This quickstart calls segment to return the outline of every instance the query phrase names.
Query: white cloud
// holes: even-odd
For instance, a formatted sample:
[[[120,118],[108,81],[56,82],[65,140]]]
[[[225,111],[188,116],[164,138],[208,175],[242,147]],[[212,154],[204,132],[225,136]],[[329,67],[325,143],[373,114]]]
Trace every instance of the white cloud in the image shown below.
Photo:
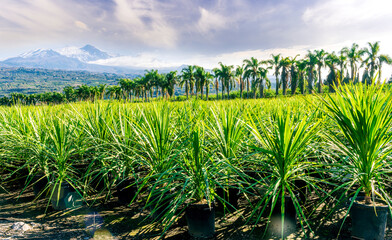
[[[271,58],[271,54],[281,54],[285,57],[293,57],[301,52],[303,58],[306,53],[305,46],[299,46],[294,48],[280,49],[257,50],[241,51],[222,54],[213,56],[205,55],[179,56],[168,56],[164,54],[152,53],[144,53],[133,56],[124,56],[90,62],[96,64],[112,66],[134,67],[141,68],[154,68],[177,67],[184,64],[197,65],[210,69],[217,67],[219,62],[228,65],[241,65],[244,59],[248,59],[252,57],[265,60]]]
[[[157,54],[151,53],[143,53],[135,56],[126,56],[116,57],[108,59],[103,59],[95,61],[89,63],[97,64],[101,65],[114,66],[130,67],[137,68],[158,68],[175,67],[179,66],[183,64],[183,62],[176,61],[163,58]]]
[[[229,23],[228,19],[217,13],[214,13],[209,11],[204,8],[200,7],[199,10],[201,15],[199,20],[197,24],[197,26],[200,32],[207,34],[211,31],[227,28]]]
[[[329,52],[333,52],[338,53],[344,46],[351,46],[352,42],[345,42],[343,43],[319,46],[316,47],[312,46],[296,46],[289,48],[278,48],[262,50],[252,50],[231,52],[215,55],[196,55],[188,56],[176,55],[178,56],[148,52],[133,56],[124,56],[90,62],[91,63],[112,66],[117,66],[139,68],[144,69],[176,67],[183,65],[197,65],[202,66],[208,69],[212,69],[218,67],[218,63],[221,62],[226,65],[234,65],[232,66],[242,65],[244,59],[248,59],[254,57],[260,60],[267,60],[271,58],[271,54],[280,54],[284,57],[294,57],[299,54],[298,59],[304,58],[309,50],[313,51],[315,49],[323,49]],[[384,65],[383,68],[382,78],[387,80],[391,76],[392,70],[391,66]],[[321,70],[324,77],[328,74],[328,70],[326,68]],[[366,47],[365,42],[360,42],[360,47]]]
[[[157,9],[157,5],[154,0],[148,0],[144,1],[140,0],[134,0],[130,1],[126,0],[115,0],[116,4],[115,15],[117,19],[128,32],[124,32],[125,36],[129,34],[148,45],[156,47],[174,47],[177,42],[177,32],[166,20],[163,14],[161,14],[160,9]]]
[[[77,21],[74,21],[75,26],[83,30],[87,31],[91,30],[89,28],[84,22],[76,20]]]
[[[365,0],[329,0],[315,6],[307,8],[301,18],[308,24],[322,26],[320,27],[327,26],[331,28],[347,26],[354,26],[358,24],[362,24],[380,20],[385,21],[387,16],[390,20],[392,13],[392,2],[389,0],[371,0],[373,1]]]

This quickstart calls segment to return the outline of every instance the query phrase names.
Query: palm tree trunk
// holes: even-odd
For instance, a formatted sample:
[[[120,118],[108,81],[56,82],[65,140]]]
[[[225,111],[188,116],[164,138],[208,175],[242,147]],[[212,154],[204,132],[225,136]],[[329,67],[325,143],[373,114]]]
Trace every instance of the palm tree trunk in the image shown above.
[[[253,98],[256,99],[256,87],[254,87],[253,90]]]
[[[187,85],[185,85],[186,91],[186,95],[188,101],[189,98],[189,93],[188,82],[184,83]]]
[[[249,78],[247,78],[247,99],[249,99],[249,87],[250,85]]]
[[[242,99],[243,98],[242,93],[243,95],[243,81],[241,77],[240,79],[240,98]]]
[[[351,61],[351,81],[354,82],[355,82],[355,74],[354,65]]]
[[[309,94],[312,94],[313,92],[313,68],[309,68],[308,79],[308,88]]]
[[[278,71],[275,72],[276,84],[276,96],[280,95],[279,94],[279,76]]]
[[[264,96],[263,90],[264,88],[262,80],[259,85],[260,98],[263,98]]]
[[[381,79],[382,69],[382,65],[380,62],[379,66],[379,70],[378,75],[379,73],[378,78],[378,84],[381,84]]]
[[[222,101],[224,98],[224,88],[223,79],[222,81],[222,85],[221,83],[222,89],[221,88],[222,95]]]
[[[318,87],[318,93],[321,93],[322,91],[322,87],[321,89],[322,84],[321,73],[321,67],[318,67],[319,82]]]
[[[285,66],[284,68],[283,66],[281,79],[282,83],[283,91],[283,95],[286,95],[287,85],[287,74]]]
[[[215,85],[216,89],[216,100],[219,100],[219,93],[218,86],[218,82],[217,80]]]
[[[195,85],[196,99],[198,99],[198,80],[197,82],[196,80]]]
[[[229,97],[230,93],[230,88],[228,83],[227,85],[227,89],[226,87],[227,93],[227,99],[231,98]]]
[[[203,99],[203,84],[200,89],[201,89],[201,99]]]
[[[208,101],[209,87],[210,86],[206,85],[206,101]]]

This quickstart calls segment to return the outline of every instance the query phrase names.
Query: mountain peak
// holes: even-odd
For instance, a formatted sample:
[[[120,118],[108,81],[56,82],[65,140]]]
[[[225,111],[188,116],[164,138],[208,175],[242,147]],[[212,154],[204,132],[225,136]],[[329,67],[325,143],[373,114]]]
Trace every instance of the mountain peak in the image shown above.
[[[100,51],[100,50],[93,46],[89,44],[86,44],[84,47],[80,48],[82,50],[89,51],[93,50],[91,51]]]
[[[69,47],[61,49],[58,52],[63,55],[68,57],[75,58],[83,62],[88,62],[95,61],[97,60],[110,58],[111,56],[105,52],[104,52],[89,44],[88,44],[81,48],[75,47]]]
[[[35,49],[37,50],[30,51],[19,55],[19,57],[23,58],[40,57],[47,57],[61,55],[55,51],[54,51],[51,49]]]

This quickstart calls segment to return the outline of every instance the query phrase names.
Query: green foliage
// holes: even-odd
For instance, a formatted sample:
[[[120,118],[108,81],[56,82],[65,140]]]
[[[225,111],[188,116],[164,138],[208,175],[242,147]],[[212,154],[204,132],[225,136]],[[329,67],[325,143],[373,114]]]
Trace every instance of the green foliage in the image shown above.
[[[390,165],[388,158],[392,152],[391,143],[392,105],[389,103],[392,96],[392,92],[383,93],[383,86],[360,84],[356,85],[348,85],[338,88],[334,96],[327,95],[322,101],[327,109],[327,114],[332,121],[336,124],[338,130],[329,132],[329,140],[341,153],[341,157],[336,160],[336,169],[339,175],[346,176],[347,181],[344,185],[348,189],[352,188],[356,183],[360,186],[356,192],[363,191],[366,197],[372,197],[376,194],[384,200],[390,202],[389,194],[385,190],[385,182],[388,178],[387,176],[390,172]]]

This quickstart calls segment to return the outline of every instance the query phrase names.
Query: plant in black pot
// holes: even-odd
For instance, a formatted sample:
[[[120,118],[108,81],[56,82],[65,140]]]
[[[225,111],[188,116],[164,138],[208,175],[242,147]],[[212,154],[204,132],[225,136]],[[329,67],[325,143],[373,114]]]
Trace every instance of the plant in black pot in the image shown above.
[[[264,178],[258,181],[265,188],[258,202],[254,207],[252,215],[257,217],[257,222],[261,218],[263,214],[267,213],[268,221],[266,229],[271,235],[284,237],[296,231],[297,217],[303,229],[306,226],[310,227],[297,191],[296,181],[301,180],[314,189],[318,189],[317,184],[317,179],[309,176],[306,172],[317,171],[317,163],[311,161],[309,157],[312,153],[312,151],[317,134],[319,123],[311,114],[307,115],[286,110],[279,109],[274,111],[268,119],[258,119],[258,116],[249,116],[248,121],[249,128],[254,138],[253,148],[260,154],[249,161],[255,161],[254,166],[260,166],[260,170],[264,172]]]
[[[105,201],[111,197],[111,191],[113,183],[113,169],[116,158],[112,158],[118,152],[112,147],[116,145],[118,138],[116,140],[114,136],[118,137],[115,130],[114,125],[118,122],[123,123],[119,120],[120,110],[115,107],[117,106],[110,103],[96,102],[92,104],[87,104],[82,108],[75,111],[77,119],[80,124],[80,130],[83,132],[86,143],[84,154],[84,161],[80,167],[80,160],[76,168],[83,167],[86,169],[80,169],[80,176],[84,181],[84,192],[88,194],[96,194],[105,196]],[[86,167],[82,166],[86,164]]]
[[[245,128],[241,116],[241,111],[235,108],[219,109],[211,109],[210,114],[212,115],[209,119],[207,126],[209,138],[216,155],[217,159],[228,161],[228,163],[234,168],[226,169],[230,172],[224,173],[227,177],[224,181],[220,182],[216,189],[217,197],[220,206],[232,208],[236,209],[238,206],[238,200],[240,196],[240,189],[242,189],[242,179],[239,173],[243,163],[240,158],[243,156],[242,148],[245,135]]]
[[[8,177],[10,179],[18,181],[19,178],[22,184],[26,184],[24,190],[32,184],[37,197],[42,193],[42,185],[44,185],[47,174],[47,159],[44,153],[44,147],[41,143],[48,137],[44,126],[46,122],[46,113],[41,109],[33,114],[25,109],[16,107],[8,113],[8,116],[3,116],[5,121],[2,124],[2,139],[1,143],[2,155],[6,160],[6,166],[10,171]]]
[[[390,102],[392,98],[392,92],[383,85],[350,84],[336,88],[336,95],[322,98],[328,116],[335,124],[336,131],[330,131],[328,136],[332,146],[339,150],[342,157],[334,160],[333,176],[345,176],[346,180],[336,190],[345,189],[339,200],[343,200],[345,195],[350,195],[348,211],[344,219],[350,214],[352,221],[352,236],[359,239],[384,239],[385,229],[388,211],[390,211],[392,202],[389,194],[385,189],[390,184],[391,164],[389,157],[392,152],[391,143],[392,106]]]
[[[132,159],[132,172],[128,172],[136,179],[134,185],[137,185],[137,192],[133,199],[140,195],[147,196],[145,203],[145,208],[151,210],[150,216],[157,220],[162,217],[162,213],[166,210],[168,204],[164,204],[172,199],[168,191],[167,195],[163,190],[167,188],[170,181],[171,177],[168,177],[167,173],[172,171],[176,164],[176,158],[178,158],[182,148],[182,145],[179,131],[174,124],[172,111],[173,109],[166,104],[162,105],[158,104],[151,107],[152,108],[140,109],[140,119],[132,120],[132,124],[134,139],[133,146],[130,153],[135,156]]]
[[[59,210],[80,206],[82,197],[81,189],[82,183],[76,171],[73,166],[81,146],[83,145],[81,142],[82,132],[77,130],[78,122],[73,122],[71,123],[62,118],[52,116],[49,120],[47,125],[48,137],[47,141],[45,143],[45,153],[48,159],[48,171],[50,182],[48,183],[50,186],[49,199],[54,209]]]
[[[165,178],[167,182],[165,192],[167,193],[171,192],[172,196],[172,200],[168,204],[168,211],[164,212],[163,221],[167,223],[166,229],[172,224],[181,213],[185,211],[185,217],[187,221],[189,234],[193,237],[198,238],[210,238],[214,236],[215,232],[215,215],[214,200],[216,196],[214,189],[222,179],[230,166],[226,161],[215,161],[212,156],[210,149],[205,137],[203,126],[200,125],[190,132],[185,152],[183,152],[182,156],[178,161],[174,171],[166,172]]]

